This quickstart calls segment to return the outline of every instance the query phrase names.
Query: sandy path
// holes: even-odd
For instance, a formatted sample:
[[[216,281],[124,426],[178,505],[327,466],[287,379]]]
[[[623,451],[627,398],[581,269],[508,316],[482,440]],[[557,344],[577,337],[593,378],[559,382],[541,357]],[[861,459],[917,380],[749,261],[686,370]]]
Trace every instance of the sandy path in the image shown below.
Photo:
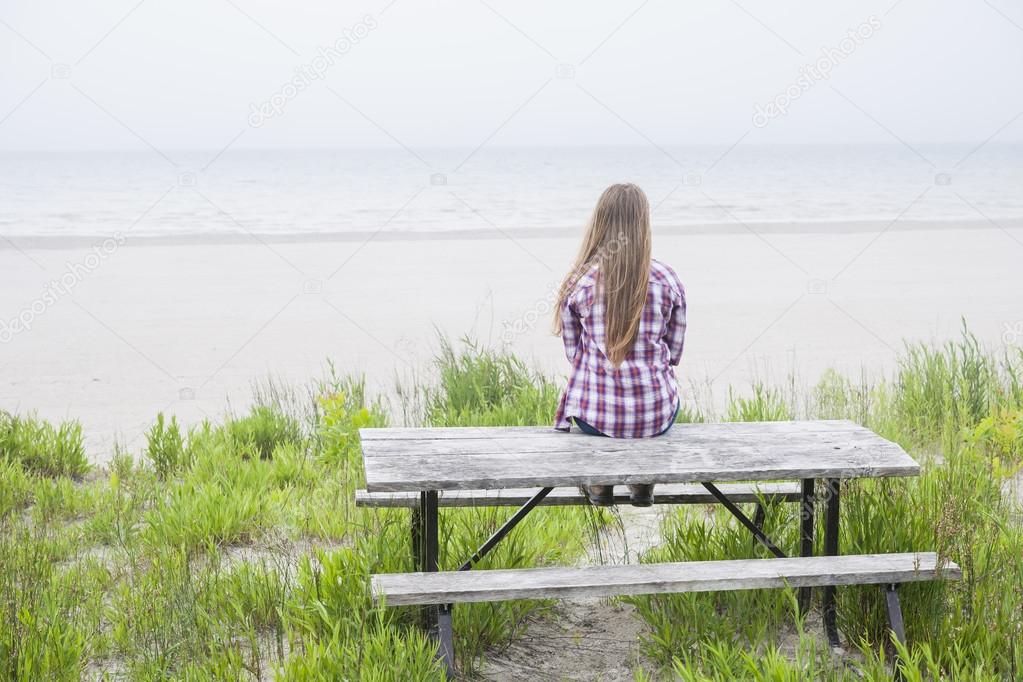
[[[631,605],[607,599],[573,599],[559,601],[552,615],[532,619],[525,635],[517,639],[505,650],[487,654],[481,674],[482,679],[508,682],[526,679],[553,680],[633,680],[633,670],[640,666],[650,672],[657,667],[642,655],[639,639],[646,627]],[[618,507],[621,523],[605,527],[580,563],[637,563],[640,555],[660,542],[659,526],[664,513],[670,512],[670,507],[640,509],[629,506]]]
[[[634,681],[634,671],[640,668],[658,680],[659,666],[643,654],[640,637],[648,629],[632,605],[613,600],[601,599],[559,600],[552,614],[532,619],[525,634],[511,643],[505,650],[488,652],[481,673],[482,679],[505,682],[527,679],[552,680],[588,680]],[[622,506],[617,508],[620,522],[603,528],[579,564],[614,563],[638,563],[641,555],[661,542],[660,527],[664,518],[678,509],[670,505],[644,509]],[[804,623],[805,633],[815,640],[818,651],[828,651],[830,647],[824,634],[820,611],[816,608],[809,612]],[[776,633],[779,650],[795,658],[800,636],[792,623]],[[859,661],[859,654],[840,648],[830,650],[837,660],[854,667]]]

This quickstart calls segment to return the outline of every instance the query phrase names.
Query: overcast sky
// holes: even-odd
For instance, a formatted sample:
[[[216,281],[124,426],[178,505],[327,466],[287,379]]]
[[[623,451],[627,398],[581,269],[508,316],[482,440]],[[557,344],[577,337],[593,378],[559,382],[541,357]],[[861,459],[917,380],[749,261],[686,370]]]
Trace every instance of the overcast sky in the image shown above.
[[[4,0],[0,14],[0,148],[220,149],[231,142],[237,147],[440,146],[588,144],[656,144],[808,142],[964,142],[1023,141],[1023,6],[1009,0],[894,0],[836,3],[731,1],[681,2],[658,0],[605,3],[471,0],[369,2],[237,0]],[[785,114],[753,114],[788,91]],[[342,48],[326,67],[317,49],[337,44]],[[805,67],[830,61],[830,76],[820,78]],[[308,86],[295,93],[284,85],[294,78],[305,78]],[[850,29],[870,36],[842,43]],[[252,114],[273,99],[277,109]]]

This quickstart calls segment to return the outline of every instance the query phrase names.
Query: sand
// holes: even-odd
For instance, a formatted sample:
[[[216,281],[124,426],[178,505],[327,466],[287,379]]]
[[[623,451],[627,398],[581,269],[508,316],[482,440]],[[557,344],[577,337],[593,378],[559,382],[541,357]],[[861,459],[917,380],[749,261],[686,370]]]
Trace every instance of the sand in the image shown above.
[[[640,668],[648,672],[657,670],[657,664],[644,655],[640,641],[648,629],[631,604],[612,598],[559,599],[550,611],[531,615],[526,632],[498,650],[487,651],[481,672],[482,679],[500,682],[527,679],[552,680],[586,680],[625,681],[635,679],[634,671]],[[671,512],[669,507],[634,508],[627,504],[613,508],[617,520],[602,528],[588,543],[587,550],[578,563],[583,565],[637,564],[644,553],[661,543],[660,526]]]
[[[91,458],[101,462],[110,456],[115,439],[137,453],[145,430],[160,410],[190,423],[246,408],[253,381],[272,375],[300,385],[322,376],[328,358],[343,372],[364,372],[371,390],[391,393],[397,375],[423,374],[436,347],[437,331],[456,337],[469,333],[485,344],[506,344],[550,373],[564,374],[566,367],[559,340],[549,335],[549,300],[578,243],[563,232],[512,238],[496,230],[482,234],[411,238],[392,235],[366,241],[366,235],[276,240],[240,235],[234,240],[150,239],[128,234],[122,242],[0,239],[0,409],[82,421]],[[791,370],[811,384],[825,367],[873,375],[890,370],[903,339],[940,340],[957,336],[962,315],[985,344],[1023,343],[1023,227],[1019,224],[899,224],[890,229],[882,223],[664,230],[655,237],[655,255],[675,267],[688,289],[690,333],[680,374],[691,397],[722,402],[729,384],[742,391],[757,377],[781,382]],[[64,278],[64,288],[47,290],[47,282]],[[30,330],[10,323],[18,316],[30,322]]]

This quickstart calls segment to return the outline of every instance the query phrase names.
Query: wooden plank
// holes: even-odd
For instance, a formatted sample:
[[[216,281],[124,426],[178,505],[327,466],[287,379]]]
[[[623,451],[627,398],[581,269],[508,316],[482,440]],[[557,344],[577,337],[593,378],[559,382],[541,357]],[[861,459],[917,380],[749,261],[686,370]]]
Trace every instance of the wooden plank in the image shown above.
[[[856,555],[775,559],[758,559],[580,567],[395,574],[378,574],[371,577],[373,597],[391,606],[552,598],[603,597],[621,595],[633,595],[835,585],[899,583],[961,578],[961,570],[952,562],[939,566],[935,552],[917,553]]]
[[[786,450],[750,446],[739,448],[708,447],[698,448],[679,446],[674,450],[631,452],[627,450],[515,454],[500,453],[467,457],[462,455],[408,455],[404,457],[364,457],[367,487],[370,492],[463,489],[483,489],[640,483],[687,483],[709,481],[785,480],[811,478],[844,478],[918,475],[920,466],[897,445],[885,441],[876,445],[834,446],[825,450],[810,446],[791,446]]]
[[[524,438],[545,437],[559,433],[550,426],[527,426],[481,427],[470,426],[466,427],[389,427],[360,429],[360,436],[363,441],[374,440],[415,440],[434,439],[449,440],[503,437]],[[804,434],[808,432],[834,432],[864,430],[861,426],[849,420],[805,420],[799,421],[751,422],[724,422],[709,424],[676,424],[669,433],[658,438],[665,439],[677,438],[680,432],[687,434],[697,434],[706,429],[711,429],[717,434],[728,432],[735,433],[751,432],[756,434],[794,432]]]
[[[439,492],[439,507],[517,507],[523,505],[537,492],[537,488],[514,488],[495,490],[450,490]],[[758,493],[768,500],[783,501],[798,501],[800,497],[800,485],[796,483],[725,484],[717,486],[731,501],[739,503],[759,501]],[[712,504],[718,501],[700,484],[670,484],[655,487],[655,504]],[[371,492],[357,489],[355,498],[357,507],[412,508],[419,503],[419,494],[415,492]],[[573,506],[589,504],[586,498],[580,494],[578,488],[557,488],[540,502],[540,506]],[[629,504],[628,488],[615,488],[614,504]]]
[[[875,445],[889,442],[865,428],[841,432],[821,432],[809,431],[805,433],[758,432],[696,432],[670,438],[666,436],[643,439],[624,439],[596,438],[578,433],[568,434],[551,430],[547,435],[521,439],[507,436],[454,439],[450,440],[438,439],[369,440],[361,444],[366,457],[405,457],[411,454],[423,455],[440,454],[471,456],[491,454],[565,453],[578,452],[639,453],[672,451],[682,448],[768,449],[781,451],[790,448],[815,448],[821,450],[849,445]]]

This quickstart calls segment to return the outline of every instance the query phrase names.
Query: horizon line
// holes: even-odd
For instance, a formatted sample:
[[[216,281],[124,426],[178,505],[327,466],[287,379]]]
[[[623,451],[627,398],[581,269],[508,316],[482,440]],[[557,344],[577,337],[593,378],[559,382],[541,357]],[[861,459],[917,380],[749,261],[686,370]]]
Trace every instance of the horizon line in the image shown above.
[[[223,152],[298,152],[321,151],[346,151],[350,150],[407,153],[400,148],[390,145],[340,145],[314,146],[234,146]],[[489,150],[564,149],[649,149],[655,152],[649,145],[640,143],[552,143],[548,144],[493,144],[478,152]],[[1,153],[128,153],[153,154],[152,149],[116,147],[101,148],[85,147],[10,147],[0,146]],[[768,148],[789,147],[793,148],[832,147],[904,147],[902,143],[885,141],[839,142],[748,142],[741,146],[749,148]],[[678,142],[664,143],[659,146],[671,148],[718,148],[731,146],[735,142]],[[981,140],[960,140],[956,141],[909,141],[914,145],[925,147],[963,147],[977,144]],[[418,150],[463,150],[475,148],[470,144],[431,144],[427,145],[415,145]],[[166,151],[182,153],[219,151],[217,147],[178,146],[161,148]],[[992,140],[987,142],[986,147],[1006,147],[1023,146],[1023,139],[1017,140]]]

